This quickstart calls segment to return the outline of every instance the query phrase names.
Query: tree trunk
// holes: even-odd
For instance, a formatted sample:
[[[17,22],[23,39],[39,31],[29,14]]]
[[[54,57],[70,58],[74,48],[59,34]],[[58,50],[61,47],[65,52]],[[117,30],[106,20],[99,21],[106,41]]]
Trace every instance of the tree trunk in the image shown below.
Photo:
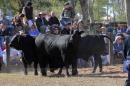
[[[71,3],[73,7],[74,9],[76,5],[76,1],[78,0],[69,0]]]
[[[3,36],[5,37],[6,45],[6,56],[7,60],[6,58],[7,63],[6,68],[6,72],[9,72],[10,71],[9,67],[9,63],[10,53],[9,40],[9,36]]]
[[[28,1],[32,2],[32,0],[19,0],[19,13],[22,13],[22,10],[26,3]]]
[[[127,18],[128,26],[130,26],[130,0],[126,0],[127,13]]]
[[[94,22],[94,18],[93,11],[94,0],[90,0],[89,3],[89,11],[90,19],[90,23],[93,23]]]
[[[88,22],[89,24],[88,19],[88,15],[89,17],[88,12],[88,0],[80,0],[80,3],[83,17],[83,25],[84,29],[88,29]]]

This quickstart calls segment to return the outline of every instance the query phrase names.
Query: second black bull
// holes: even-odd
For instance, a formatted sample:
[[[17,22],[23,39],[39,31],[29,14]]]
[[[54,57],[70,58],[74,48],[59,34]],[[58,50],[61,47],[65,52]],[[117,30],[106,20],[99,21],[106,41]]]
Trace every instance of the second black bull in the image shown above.
[[[94,72],[92,73],[96,72],[97,67],[99,64],[100,72],[102,72],[102,62],[101,55],[105,53],[106,51],[106,46],[104,38],[106,37],[107,38],[112,42],[110,38],[108,36],[104,35],[88,35],[84,33],[83,33],[79,44],[77,56],[79,58],[81,58],[87,61],[88,61],[88,60],[92,55],[94,58],[94,65],[95,63],[94,68],[92,72]]]

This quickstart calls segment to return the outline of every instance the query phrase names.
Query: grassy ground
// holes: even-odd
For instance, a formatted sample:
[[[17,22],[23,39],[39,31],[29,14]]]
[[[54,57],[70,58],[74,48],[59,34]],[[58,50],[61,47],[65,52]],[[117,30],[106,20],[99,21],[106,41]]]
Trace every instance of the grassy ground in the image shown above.
[[[124,86],[125,81],[127,77],[127,74],[126,73],[122,73],[122,66],[120,65],[116,65],[118,66],[108,66],[104,67],[104,72],[102,74],[98,72],[98,69],[96,74],[91,74],[92,68],[85,68],[79,69],[79,75],[75,77],[64,77],[64,75],[60,77],[57,77],[53,75],[48,72],[49,73],[49,77],[43,77],[39,74],[38,76],[34,76],[32,72],[31,73],[30,71],[28,76],[25,76],[23,73],[23,71],[19,72],[14,72],[14,71],[10,73],[0,73],[0,86]]]

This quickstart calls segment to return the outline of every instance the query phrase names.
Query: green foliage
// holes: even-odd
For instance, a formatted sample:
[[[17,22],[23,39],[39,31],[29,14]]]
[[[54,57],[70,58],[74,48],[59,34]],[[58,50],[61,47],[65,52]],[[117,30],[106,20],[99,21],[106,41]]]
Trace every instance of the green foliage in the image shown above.
[[[126,21],[126,14],[125,9],[120,6],[119,3],[114,3],[113,6],[114,12],[117,14],[115,15],[116,21]]]
[[[110,0],[93,0],[95,1],[93,6],[94,14],[94,18],[99,21],[102,19],[100,18],[106,15],[107,16],[106,12],[105,14],[105,9],[103,7],[111,6],[109,7],[113,8],[114,13],[116,14],[115,17],[115,21],[126,21],[126,14],[125,9],[120,5],[122,5],[124,4],[120,2],[120,3],[115,2],[117,3],[113,3],[116,1],[114,0],[113,1],[111,0],[113,2],[109,4],[108,1]]]
[[[107,6],[108,0],[94,0],[93,5],[93,15],[94,13],[93,17],[94,15],[94,20],[102,21],[101,20],[101,18],[105,15],[105,11],[106,11],[103,7]]]
[[[63,9],[63,6],[65,2],[69,1],[71,0],[31,0],[33,4],[35,14],[36,14],[41,11],[49,11],[49,12],[53,10],[57,15],[59,17]],[[107,15],[106,13],[106,9],[102,8],[105,7],[108,5],[108,1],[110,0],[88,0],[92,2],[91,5],[92,10],[90,11],[93,11],[93,14],[89,16],[93,16],[94,20],[98,20],[100,22],[102,17],[106,16]],[[20,2],[22,0],[0,0],[0,8],[4,10],[4,12],[8,9],[6,8],[12,9],[14,12],[15,15],[19,10],[21,6],[22,6]],[[125,21],[126,19],[126,13],[123,12],[125,11],[119,8],[121,8],[120,5],[116,4],[112,4],[113,8],[114,6],[114,11],[119,14],[116,16],[116,20],[119,21],[123,21],[121,20]],[[76,12],[82,13],[81,10],[81,9],[80,5],[79,0],[77,0],[76,6],[75,8]],[[6,1],[6,3],[3,2]]]
[[[37,10],[37,12],[44,11],[50,11],[48,12],[53,11],[57,14],[58,18],[59,17],[61,13],[63,8],[64,0],[59,1],[61,0],[33,0],[33,4],[34,10]],[[37,14],[37,13],[36,12],[36,14]]]

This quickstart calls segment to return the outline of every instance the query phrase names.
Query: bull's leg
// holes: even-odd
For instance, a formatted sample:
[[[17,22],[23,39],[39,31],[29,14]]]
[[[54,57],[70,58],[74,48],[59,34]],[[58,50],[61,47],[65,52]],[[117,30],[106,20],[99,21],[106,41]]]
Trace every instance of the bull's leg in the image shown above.
[[[46,68],[41,68],[41,72],[42,76],[47,76]]]
[[[70,75],[68,70],[69,66],[66,56],[67,58],[66,53],[65,55],[63,50],[61,50],[61,52],[62,60],[65,66],[66,70],[66,71],[67,76],[71,76]]]
[[[73,76],[78,75],[77,66],[77,59],[73,59],[72,66],[72,74]]]
[[[41,71],[42,76],[47,76],[46,66],[44,62],[43,64],[40,60],[39,63]]]
[[[94,61],[95,63],[94,68],[92,72],[93,73],[95,73],[98,65],[99,60],[98,62],[99,59],[95,53],[94,57]]]
[[[69,69],[69,65],[66,65],[66,72],[67,76],[70,76],[68,69]]]
[[[78,73],[77,68],[72,68],[72,74],[73,76],[78,75]]]
[[[37,67],[38,63],[38,61],[34,61],[34,75],[38,75]]]
[[[63,67],[60,67],[58,74],[59,75],[61,75]]]
[[[99,71],[102,72],[102,60],[100,54],[99,56],[99,61],[98,59],[99,63]]]
[[[46,56],[42,54],[44,54],[44,52],[40,52],[43,50],[37,50],[38,56],[38,60],[41,72],[42,76],[47,76],[46,66],[47,64]],[[45,59],[44,60],[44,58],[45,58]]]
[[[22,59],[24,67],[24,74],[27,75],[28,75],[27,68],[27,63],[23,57]]]

